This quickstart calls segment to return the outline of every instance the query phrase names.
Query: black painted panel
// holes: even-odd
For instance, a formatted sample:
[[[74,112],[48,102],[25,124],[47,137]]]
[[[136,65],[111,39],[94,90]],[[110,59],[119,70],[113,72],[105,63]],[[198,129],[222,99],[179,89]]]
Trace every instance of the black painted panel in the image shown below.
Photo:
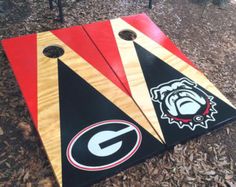
[[[131,118],[114,105],[78,75],[62,62],[58,61],[59,83],[60,108],[62,155],[62,166],[63,186],[87,186],[127,168],[141,161],[150,156],[164,151],[165,146],[160,143]]]

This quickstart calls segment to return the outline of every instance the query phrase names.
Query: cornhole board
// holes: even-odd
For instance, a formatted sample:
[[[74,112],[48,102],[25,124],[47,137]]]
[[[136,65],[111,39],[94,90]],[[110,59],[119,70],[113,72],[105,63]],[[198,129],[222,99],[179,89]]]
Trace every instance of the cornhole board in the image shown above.
[[[236,118],[236,112],[234,107],[206,77],[194,67],[194,66],[144,13],[134,16],[124,17],[112,20],[40,33],[8,39],[2,41],[3,46],[27,104],[36,128],[39,133],[58,182],[62,186],[87,186],[138,163],[153,155],[158,154],[178,143],[183,142],[219,127]]]
[[[211,82],[185,57],[155,24],[144,14],[132,16],[86,25],[84,26],[89,36],[93,41],[97,48],[120,79],[136,103],[141,109],[146,117],[157,131],[161,138],[168,146],[172,146],[207,132],[220,126],[225,122],[235,117],[235,108]],[[122,36],[122,32],[128,35],[125,39]]]

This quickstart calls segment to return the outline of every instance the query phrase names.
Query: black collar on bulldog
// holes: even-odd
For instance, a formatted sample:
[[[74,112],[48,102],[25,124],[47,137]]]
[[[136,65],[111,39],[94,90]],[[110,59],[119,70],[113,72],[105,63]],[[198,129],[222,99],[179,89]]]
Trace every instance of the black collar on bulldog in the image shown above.
[[[188,79],[184,77],[185,78],[175,79],[161,84],[156,87],[150,88],[151,97],[154,102],[158,102],[160,105],[160,109],[162,113],[161,115],[161,119],[167,119],[170,124],[177,124],[180,129],[187,127],[193,131],[194,131],[197,126],[207,129],[208,127],[208,121],[215,121],[214,114],[218,113],[214,107],[217,104],[213,101],[214,97],[206,94],[203,90],[199,88],[197,84]]]

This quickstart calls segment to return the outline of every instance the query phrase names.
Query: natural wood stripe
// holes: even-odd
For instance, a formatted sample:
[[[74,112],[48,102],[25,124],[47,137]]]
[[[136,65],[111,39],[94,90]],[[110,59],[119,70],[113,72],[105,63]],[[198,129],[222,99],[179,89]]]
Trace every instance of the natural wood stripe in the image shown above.
[[[122,19],[118,18],[111,21],[114,26],[112,26],[117,28],[116,37],[118,37],[117,32],[125,29],[129,29],[133,31],[137,34],[137,38],[135,40],[136,44],[137,43],[156,56],[187,77],[188,77],[201,86],[234,108],[234,107],[230,101],[207,79],[205,75],[185,62],[163,47],[135,28],[130,25]]]
[[[62,185],[62,173],[61,150],[60,127],[59,103],[58,90],[58,74],[57,59],[48,58],[42,53],[43,49],[49,45],[53,44],[53,40],[45,33],[37,34],[37,52],[38,56],[37,73],[38,84],[37,82],[38,96],[38,130],[46,151],[49,159],[54,170],[56,176],[60,185]]]
[[[119,37],[119,32],[123,30],[128,29],[126,25],[121,19],[113,19],[115,20],[111,20],[111,23],[119,51],[123,65],[129,85],[131,92],[132,96],[148,119],[157,133],[158,133],[162,140],[165,141],[165,139],[160,126],[154,107],[152,102],[150,98],[149,90],[147,86],[137,54],[132,41],[128,41],[124,40]]]

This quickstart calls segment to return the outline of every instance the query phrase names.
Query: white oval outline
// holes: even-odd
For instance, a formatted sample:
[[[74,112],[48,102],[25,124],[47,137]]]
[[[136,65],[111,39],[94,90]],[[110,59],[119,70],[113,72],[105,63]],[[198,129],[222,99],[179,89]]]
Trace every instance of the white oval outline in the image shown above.
[[[69,143],[67,147],[66,154],[68,160],[70,164],[74,166],[75,168],[87,171],[100,171],[112,168],[117,166],[124,162],[133,156],[140,146],[141,144],[142,139],[142,135],[140,130],[137,126],[132,123],[122,120],[106,120],[96,123],[95,123],[83,129],[75,135]],[[110,124],[112,124],[113,123],[117,123],[124,124],[129,126],[133,126],[135,131],[137,135],[137,139],[136,143],[133,148],[129,153],[118,160],[109,164],[104,165],[100,166],[88,166],[81,164],[74,160],[74,159],[71,153],[72,153],[72,149],[75,142],[85,133],[90,130],[99,126]]]

